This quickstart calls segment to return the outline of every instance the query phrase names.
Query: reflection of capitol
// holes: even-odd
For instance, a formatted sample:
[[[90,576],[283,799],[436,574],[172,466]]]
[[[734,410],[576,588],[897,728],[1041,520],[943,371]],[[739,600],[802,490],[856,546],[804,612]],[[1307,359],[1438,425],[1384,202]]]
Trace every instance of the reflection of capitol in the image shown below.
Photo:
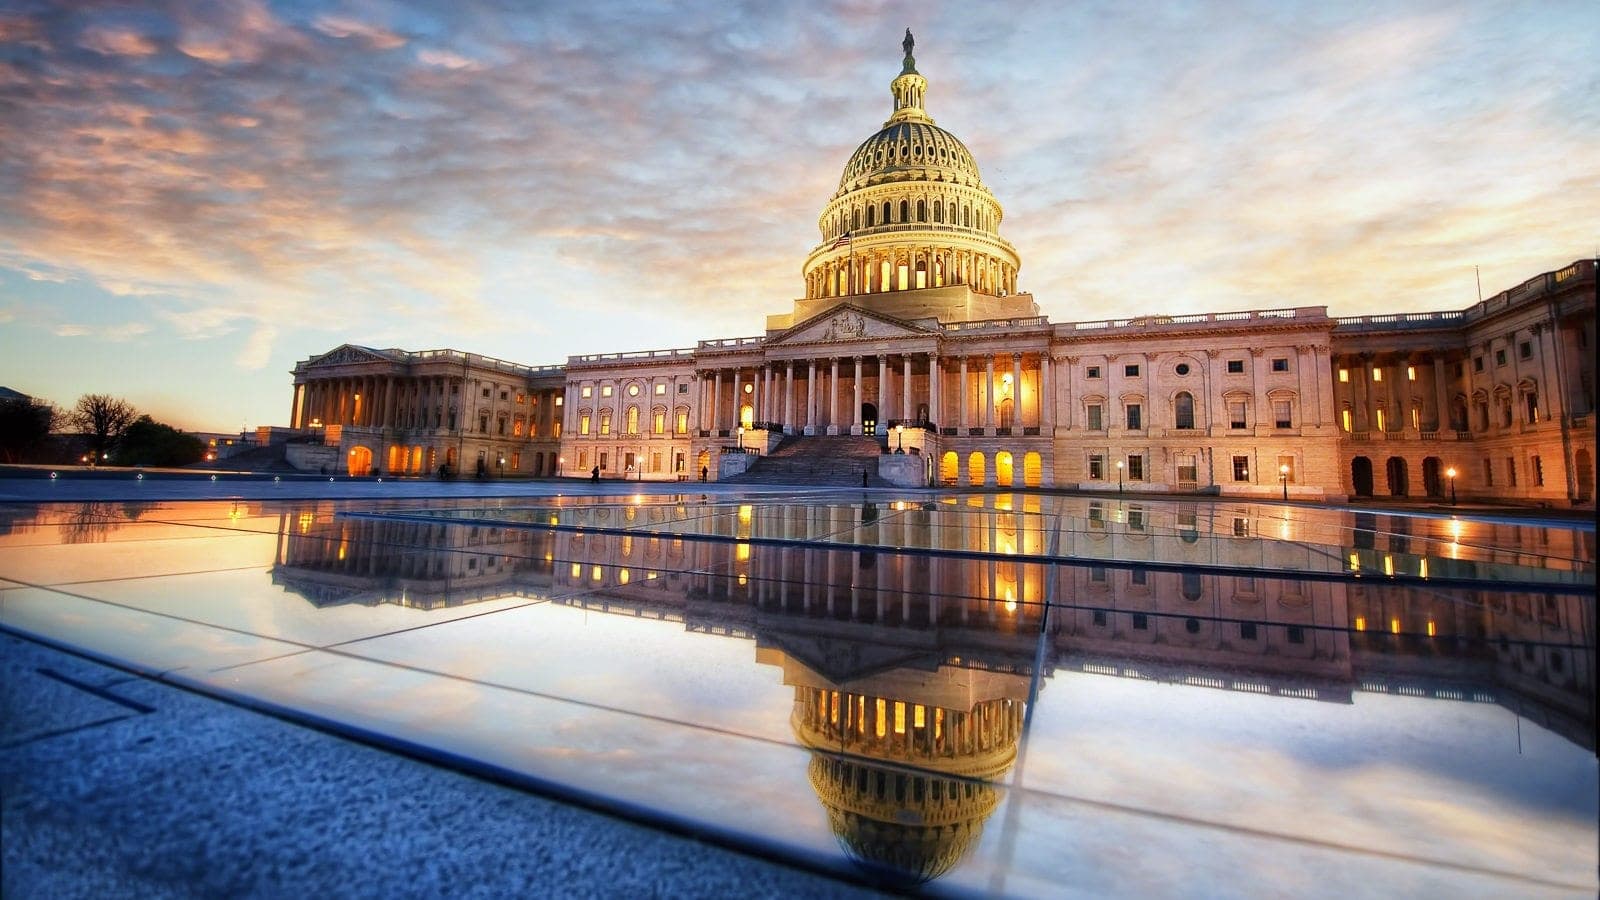
[[[978,527],[943,528],[931,544],[946,552],[999,554],[981,558],[741,542],[775,517],[793,517],[792,531],[816,537],[847,531],[885,546],[916,546],[938,517],[926,507],[825,506],[730,510],[722,542],[656,536],[330,518],[326,512],[285,516],[274,579],[316,602],[390,602],[433,607],[513,595],[539,596],[582,609],[683,623],[687,630],[754,640],[757,662],[776,668],[795,693],[790,723],[798,743],[812,751],[809,779],[841,844],[878,877],[904,885],[947,873],[976,843],[999,798],[995,786],[1014,764],[1035,667],[1043,679],[1058,669],[1336,703],[1351,703],[1356,692],[1383,692],[1444,701],[1500,703],[1586,747],[1594,748],[1594,625],[1588,599],[1580,595],[1396,586],[1369,582],[1304,581],[1109,565],[1052,565],[1006,560],[1006,553],[1043,553],[1052,539],[1033,498],[997,498]],[[637,528],[672,517],[670,508],[624,506],[561,508],[561,526]],[[1140,560],[1182,560],[1195,545],[1186,528],[1152,529],[1131,539],[1144,544]],[[1385,522],[1366,553],[1410,552],[1412,538]],[[1126,544],[1126,521],[1107,523]]]

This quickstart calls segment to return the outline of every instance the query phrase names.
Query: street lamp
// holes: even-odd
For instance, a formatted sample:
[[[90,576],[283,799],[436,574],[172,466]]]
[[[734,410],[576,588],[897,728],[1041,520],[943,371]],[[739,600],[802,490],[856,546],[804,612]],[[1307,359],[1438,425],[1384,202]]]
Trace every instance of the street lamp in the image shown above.
[[[1279,470],[1280,481],[1282,486],[1283,496],[1284,501],[1288,501],[1287,484],[1287,480],[1289,476],[1290,468],[1287,464],[1281,464]]]
[[[744,448],[743,441],[744,427],[742,424],[736,427],[736,436],[739,448],[742,452]]]
[[[1124,462],[1119,459],[1116,463],[1116,467],[1118,475],[1118,489],[1119,493],[1122,493],[1124,489],[1123,472],[1124,466]]]
[[[558,465],[557,478],[562,477],[564,468],[565,461],[565,457],[558,457]]]
[[[897,446],[896,447],[896,453],[903,454],[903,425],[896,424],[895,429]]]
[[[1455,480],[1457,476],[1457,471],[1454,466],[1447,468],[1446,473],[1450,488],[1451,504],[1455,506],[1457,502],[1456,485]]]
[[[499,477],[503,478],[504,475],[505,459],[503,452],[498,455]]]

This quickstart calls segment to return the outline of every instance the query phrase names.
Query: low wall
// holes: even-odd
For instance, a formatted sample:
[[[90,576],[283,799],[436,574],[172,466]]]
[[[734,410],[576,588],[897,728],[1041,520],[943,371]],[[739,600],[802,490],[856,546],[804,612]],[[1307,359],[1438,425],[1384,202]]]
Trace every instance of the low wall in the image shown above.
[[[292,444],[287,445],[285,449],[285,460],[298,471],[328,474],[345,474],[341,470],[341,458],[338,446],[333,446],[314,444]]]
[[[918,454],[891,454],[879,455],[878,476],[896,487],[920,487],[926,485],[925,457]]]
[[[715,476],[718,481],[741,474],[748,470],[760,456],[755,454],[733,453],[725,453],[718,456]]]

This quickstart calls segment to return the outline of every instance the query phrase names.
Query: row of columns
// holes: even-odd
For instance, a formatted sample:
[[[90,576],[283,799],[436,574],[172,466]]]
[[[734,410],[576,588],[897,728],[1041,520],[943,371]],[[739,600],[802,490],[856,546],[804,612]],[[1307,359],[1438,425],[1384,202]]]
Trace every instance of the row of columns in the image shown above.
[[[937,353],[928,352],[774,361],[748,368],[715,369],[702,375],[701,429],[729,431],[743,424],[741,412],[748,405],[752,422],[778,422],[786,426],[824,428],[840,431],[860,426],[860,411],[865,402],[876,403],[880,422],[913,419],[925,403],[929,421],[963,429],[980,426],[991,431],[996,428],[1003,385],[997,374],[996,355],[981,354],[982,369],[973,368],[971,355],[956,356],[957,406],[953,420],[946,418],[946,381],[951,373]],[[1032,420],[1042,428],[1052,427],[1051,366],[1049,354],[1038,354]],[[1023,353],[1009,354],[1014,427],[1028,420],[1022,407]],[[930,376],[925,391],[914,388],[919,356]],[[849,408],[840,416],[841,382],[850,383]],[[869,396],[866,386],[876,360],[876,386]],[[972,376],[981,374],[973,397]],[[899,356],[899,364],[891,369],[890,356]],[[804,396],[800,396],[799,379],[805,383]],[[826,395],[818,385],[826,380]]]
[[[807,296],[811,298],[847,296],[938,287],[949,285],[971,285],[977,292],[989,294],[1008,294],[1016,292],[1016,270],[1009,259],[968,251],[943,250],[931,247],[910,251],[899,249],[854,253],[842,258],[820,264],[807,275]]]
[[[369,375],[312,379],[296,384],[290,419],[292,428],[306,429],[314,422],[319,426],[335,425],[364,428],[407,429],[475,429],[477,422],[463,422],[459,419],[464,381],[461,377]],[[530,437],[540,422],[542,395],[523,391],[529,403],[522,417]],[[497,423],[491,423],[491,433],[498,435]],[[498,416],[506,413],[504,408],[494,407]]]

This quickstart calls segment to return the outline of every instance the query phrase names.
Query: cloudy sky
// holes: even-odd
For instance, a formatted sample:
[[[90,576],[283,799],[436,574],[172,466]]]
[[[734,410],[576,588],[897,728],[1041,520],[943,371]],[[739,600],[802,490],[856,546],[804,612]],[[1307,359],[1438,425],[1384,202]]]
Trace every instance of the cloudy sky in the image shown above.
[[[471,2],[12,3],[0,11],[0,384],[68,405],[82,392],[113,392],[182,427],[221,430],[287,421],[293,363],[344,342],[415,349],[453,347],[532,364],[562,362],[568,354],[692,345],[699,338],[751,335],[801,291],[800,262],[819,239],[815,221],[852,149],[887,117],[903,28],[913,26],[931,114],[968,144],[1007,214],[1002,230],[1024,256],[1020,283],[1057,322],[1126,314],[1327,304],[1335,315],[1464,307],[1476,300],[1475,264],[1487,295],[1596,251],[1600,229],[1600,66],[1593,56],[1600,6],[1593,3],[1203,3],[863,2],[667,4]]]

